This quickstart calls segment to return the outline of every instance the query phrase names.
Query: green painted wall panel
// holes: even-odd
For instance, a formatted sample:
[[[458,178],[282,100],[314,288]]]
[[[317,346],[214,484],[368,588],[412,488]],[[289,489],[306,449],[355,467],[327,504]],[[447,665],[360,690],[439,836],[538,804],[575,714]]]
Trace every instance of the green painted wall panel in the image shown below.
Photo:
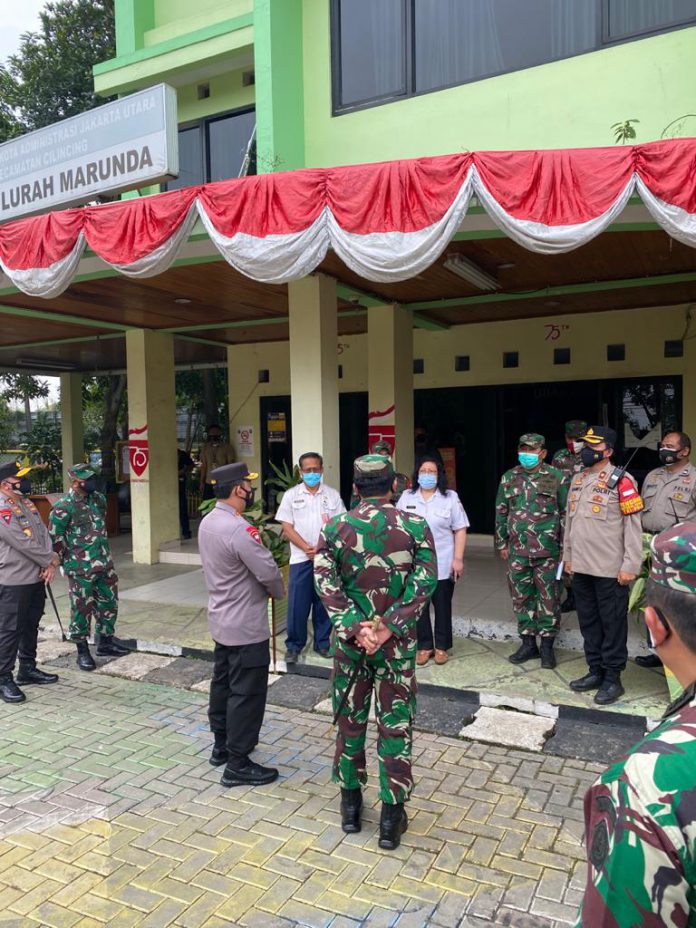
[[[197,0],[194,4],[189,0],[152,0],[154,7],[153,24],[144,37],[144,45],[148,47],[181,35],[218,23],[253,13],[253,0]]]
[[[695,110],[696,27],[683,29],[533,68],[336,117],[331,116],[331,81],[329,0],[303,0],[305,159],[306,166],[324,166],[443,154],[469,150],[600,146],[614,144],[610,124],[630,118],[639,118],[638,141],[655,140],[670,120]]]

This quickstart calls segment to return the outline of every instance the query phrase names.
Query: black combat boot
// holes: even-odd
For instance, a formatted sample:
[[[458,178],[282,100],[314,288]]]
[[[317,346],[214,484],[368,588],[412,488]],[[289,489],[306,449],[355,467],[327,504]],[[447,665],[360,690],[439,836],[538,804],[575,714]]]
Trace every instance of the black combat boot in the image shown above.
[[[100,634],[98,642],[97,651],[97,656],[107,656],[120,657],[125,655],[131,653],[131,649],[125,645],[117,638],[112,635],[106,635]]]
[[[554,669],[557,663],[554,651],[554,638],[549,636],[542,636],[540,640],[541,666],[542,669]]]
[[[584,692],[598,689],[603,682],[604,676],[601,671],[591,669],[588,673],[582,677],[572,681],[569,684],[570,688],[577,692]]]
[[[22,685],[35,684],[43,685],[56,683],[59,679],[58,675],[46,673],[38,669],[34,661],[20,661],[17,676],[17,683]]]
[[[214,732],[214,744],[209,761],[210,765],[217,767],[227,763],[229,756],[227,746],[227,738],[226,733]]]
[[[576,611],[575,595],[571,587],[570,589],[569,587],[565,601],[561,605],[561,612],[565,614],[571,612]]]
[[[623,695],[625,691],[618,676],[612,678],[607,676],[603,681],[594,698],[594,702],[599,705],[608,705],[614,703]]]
[[[362,798],[362,793],[360,788],[350,789],[341,788],[341,807],[342,829],[345,833],[357,833],[361,831],[361,812],[363,803]]]
[[[77,654],[77,664],[78,668],[84,671],[92,671],[96,669],[96,664],[90,652],[89,645],[87,640],[76,640]]]
[[[26,700],[26,696],[19,688],[13,680],[12,674],[5,674],[0,677],[0,698],[7,703],[20,703]]]
[[[523,663],[531,659],[540,657],[535,635],[522,635],[522,645],[512,654],[507,658],[511,663],[516,664]]]
[[[399,847],[401,835],[407,830],[408,822],[404,804],[391,804],[383,803],[382,808],[380,822],[380,831],[378,844],[381,849],[394,850]]]

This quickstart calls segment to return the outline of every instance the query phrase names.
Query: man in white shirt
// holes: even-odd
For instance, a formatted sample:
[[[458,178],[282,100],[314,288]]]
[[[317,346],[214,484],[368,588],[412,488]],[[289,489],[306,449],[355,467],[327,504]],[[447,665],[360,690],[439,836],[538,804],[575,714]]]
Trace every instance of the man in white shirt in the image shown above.
[[[318,452],[309,452],[301,455],[298,463],[302,482],[285,492],[276,515],[276,520],[282,524],[283,534],[290,541],[291,552],[289,574],[286,652],[285,659],[287,664],[294,664],[306,645],[309,612],[312,608],[314,636],[314,650],[323,657],[329,657],[331,623],[327,613],[314,588],[313,561],[322,526],[332,518],[346,511],[339,492],[322,483],[323,459]]]

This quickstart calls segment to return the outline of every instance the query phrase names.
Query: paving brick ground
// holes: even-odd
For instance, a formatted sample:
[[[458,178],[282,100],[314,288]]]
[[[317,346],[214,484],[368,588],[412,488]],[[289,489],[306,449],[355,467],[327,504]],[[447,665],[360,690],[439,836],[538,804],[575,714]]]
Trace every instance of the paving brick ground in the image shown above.
[[[419,731],[414,742],[417,788],[410,806],[411,824],[397,853],[381,852],[376,845],[379,805],[372,763],[363,833],[346,837],[339,828],[336,787],[329,781],[333,737],[326,715],[270,704],[256,758],[280,767],[281,779],[266,788],[225,790],[219,784],[220,772],[207,764],[209,746],[204,693],[67,668],[57,686],[27,688],[28,702],[0,708],[0,927],[5,928],[125,928],[129,926],[195,928],[287,928],[298,925],[314,928],[456,926],[509,926],[513,928],[553,928],[573,923],[583,877],[582,796],[600,769],[599,765],[483,744]]]

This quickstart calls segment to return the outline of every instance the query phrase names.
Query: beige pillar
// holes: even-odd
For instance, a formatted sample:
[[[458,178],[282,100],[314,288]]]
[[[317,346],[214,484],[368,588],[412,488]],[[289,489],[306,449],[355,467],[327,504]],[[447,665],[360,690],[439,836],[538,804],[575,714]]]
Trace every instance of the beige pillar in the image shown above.
[[[317,451],[324,456],[325,483],[336,488],[340,484],[339,461],[339,417],[337,363],[337,301],[335,280],[319,273],[313,275],[288,284],[289,308],[291,400],[293,457],[295,461],[304,452]]]
[[[683,413],[682,430],[690,436],[692,441],[696,443],[696,339],[687,337],[684,341],[684,359],[682,388],[683,404]],[[692,454],[692,463],[696,460]]]
[[[68,469],[76,463],[82,462],[84,458],[84,437],[82,411],[82,396],[81,392],[82,380],[82,373],[65,373],[60,375],[61,435],[63,486],[67,491],[71,482],[68,476]]]
[[[410,475],[414,464],[413,381],[413,322],[411,312],[396,304],[372,307],[368,309],[368,377],[370,428],[371,438],[376,438],[378,432],[394,444],[394,469]]]
[[[130,475],[133,557],[135,563],[151,564],[158,562],[161,544],[179,539],[176,425],[173,336],[146,330],[130,330],[126,333],[130,458]]]
[[[247,464],[249,471],[261,474],[261,433],[260,408],[258,392],[255,388],[258,382],[258,371],[263,365],[259,359],[259,346],[255,345],[241,344],[228,347],[227,351],[228,373],[229,438],[235,449],[237,460]],[[257,495],[261,495],[260,483]]]

